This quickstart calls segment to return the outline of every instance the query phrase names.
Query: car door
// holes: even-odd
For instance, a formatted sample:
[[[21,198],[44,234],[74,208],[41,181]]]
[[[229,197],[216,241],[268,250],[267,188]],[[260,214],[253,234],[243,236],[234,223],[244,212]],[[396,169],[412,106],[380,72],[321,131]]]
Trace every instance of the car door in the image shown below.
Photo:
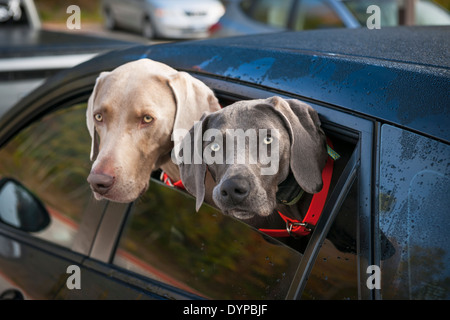
[[[382,276],[380,295],[383,299],[413,299],[448,300],[450,296],[450,238],[448,231],[450,220],[449,212],[450,200],[448,196],[450,180],[450,144],[388,124],[383,124],[380,133],[380,156],[378,189],[380,202],[378,210],[379,227],[381,236],[377,239]],[[393,245],[386,247],[386,242]]]
[[[100,226],[89,257],[83,262],[88,280],[88,289],[95,297],[116,297],[112,293],[119,282],[142,291],[139,298],[154,298],[261,299],[344,299],[373,298],[373,293],[364,285],[367,277],[364,272],[371,263],[370,217],[371,212],[370,172],[372,157],[372,138],[374,124],[370,121],[320,106],[314,105],[320,112],[326,132],[336,143],[343,158],[336,167],[339,173],[335,178],[334,185],[321,219],[310,238],[292,240],[297,243],[307,243],[301,250],[292,242],[287,245],[256,230],[242,222],[224,215],[219,211],[205,204],[195,213],[195,199],[183,191],[160,182],[160,172],[154,172],[148,191],[133,205],[110,204]],[[271,96],[272,92],[198,76],[214,89],[223,107],[238,99],[263,98]],[[63,288],[60,298],[74,297],[82,292]],[[91,285],[103,281],[102,288]],[[93,281],[93,276],[102,279]]]
[[[123,298],[135,299],[188,298],[238,299],[349,298],[371,298],[371,292],[359,284],[367,277],[363,272],[371,262],[370,249],[370,223],[371,195],[370,188],[373,122],[314,104],[321,115],[326,133],[342,146],[336,150],[346,157],[340,163],[341,169],[321,218],[306,246],[299,250],[273,239],[241,222],[225,216],[215,209],[205,205],[195,214],[195,200],[184,192],[159,183],[159,173],[155,172],[149,191],[135,204],[97,203],[89,200],[76,202],[83,212],[79,225],[86,233],[67,248],[22,232],[12,240],[31,246],[51,262],[51,266],[29,267],[20,273],[30,278],[31,269],[36,269],[35,280],[42,275],[54,279],[48,282],[51,287],[43,297],[104,299]],[[61,160],[38,153],[34,156],[46,165],[42,169],[30,162],[12,156],[11,166],[18,163],[27,168],[23,172],[15,169],[17,180],[35,173],[40,177],[46,177],[46,172],[57,172],[45,168],[70,163],[69,167],[61,167],[63,173],[60,177],[36,183],[21,182],[45,203],[52,203],[51,209],[62,202],[55,212],[65,212],[65,193],[78,197],[89,192],[85,179],[89,169],[89,136],[85,127],[84,108],[95,81],[92,71],[89,75],[72,81],[64,81],[49,93],[41,92],[36,100],[29,99],[34,106],[53,120],[31,136],[49,148],[56,148]],[[272,92],[212,78],[197,76],[214,90],[224,106],[239,99],[264,98],[274,95]],[[22,142],[21,132],[14,128],[13,123],[21,123],[20,119],[15,119],[9,127],[17,133],[2,145],[2,152],[10,153],[18,148],[7,148],[14,141]],[[338,221],[345,226],[350,225],[343,233],[345,237],[337,237],[333,227]],[[71,132],[62,141],[59,133],[50,134],[52,125]],[[39,191],[44,187],[49,189],[56,200],[49,199]],[[6,226],[1,229],[2,235],[10,236],[16,229]],[[29,143],[18,150],[34,153]],[[13,265],[3,273],[15,275]],[[77,188],[73,183],[82,180],[84,187]],[[17,271],[27,264],[17,262]],[[8,246],[13,254],[17,245]],[[322,290],[329,285],[333,290]],[[54,119],[52,114],[64,117]],[[78,157],[73,150],[80,150]],[[31,266],[39,264],[32,260]],[[21,109],[28,116],[29,111]]]

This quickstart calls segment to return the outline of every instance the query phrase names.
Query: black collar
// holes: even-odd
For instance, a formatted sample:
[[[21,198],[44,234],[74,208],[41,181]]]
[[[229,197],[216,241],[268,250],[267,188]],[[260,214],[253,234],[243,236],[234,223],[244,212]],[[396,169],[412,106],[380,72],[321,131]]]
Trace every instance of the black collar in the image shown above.
[[[291,170],[288,177],[282,182],[278,185],[278,190],[276,194],[276,198],[279,203],[287,205],[292,205],[298,202],[303,195],[304,191],[299,185],[296,180]]]

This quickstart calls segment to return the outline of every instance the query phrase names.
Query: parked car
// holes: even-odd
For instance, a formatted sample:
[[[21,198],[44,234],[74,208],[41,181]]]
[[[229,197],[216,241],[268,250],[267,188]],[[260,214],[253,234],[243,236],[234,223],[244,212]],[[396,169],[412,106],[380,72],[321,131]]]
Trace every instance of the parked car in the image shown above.
[[[368,19],[373,14],[372,10],[367,13],[368,6],[377,5],[380,9],[381,27],[401,25],[405,24],[404,2],[393,0],[284,0],[277,1],[264,0],[225,0],[226,6],[226,12],[217,23],[210,30],[212,37],[222,37],[239,35],[278,32],[285,30],[292,30],[296,31],[313,29],[346,27],[353,28],[365,27]],[[450,25],[450,16],[447,10],[428,0],[420,0],[415,3],[415,25]]]
[[[139,32],[145,37],[150,39],[156,37],[174,39],[187,39],[204,38],[209,35],[208,31],[211,26],[215,24],[218,20],[225,12],[222,3],[218,0],[197,0],[193,1],[175,0],[107,0],[102,0],[102,12],[104,16],[105,27],[109,29],[114,29],[120,27]]]
[[[39,17],[33,0],[0,0],[0,97],[0,115],[20,99],[43,83],[46,78],[64,69],[70,68],[91,58],[98,54],[111,50],[135,45],[135,43],[81,34],[76,34],[69,32],[59,32],[42,29]]]
[[[35,6],[33,0],[0,0],[0,26],[26,26],[30,28],[35,29],[39,28],[41,24],[39,16]]]
[[[450,299],[449,189],[450,181],[450,108],[449,27],[386,28],[380,30],[348,29],[323,30],[141,46],[105,54],[57,75],[23,99],[0,118],[0,296],[7,298],[46,299],[435,299]],[[193,75],[211,87],[224,107],[237,100],[277,96],[305,101],[318,111],[325,132],[342,158],[336,162],[340,167],[320,219],[309,237],[297,239],[286,245],[205,204],[195,213],[195,200],[183,191],[160,182],[158,170],[153,175],[149,190],[133,204],[122,204],[95,200],[86,181],[90,168],[90,137],[85,124],[86,103],[99,73],[140,58],[151,58]],[[305,244],[301,250],[295,243]]]

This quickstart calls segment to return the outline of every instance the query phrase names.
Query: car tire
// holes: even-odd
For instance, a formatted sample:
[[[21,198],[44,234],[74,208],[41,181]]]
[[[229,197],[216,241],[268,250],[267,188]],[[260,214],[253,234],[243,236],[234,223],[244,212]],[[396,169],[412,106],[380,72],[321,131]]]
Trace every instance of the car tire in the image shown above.
[[[142,27],[142,36],[148,39],[153,39],[155,36],[155,30],[153,25],[151,21],[148,17],[146,17],[143,22]]]
[[[106,8],[105,7],[104,14],[104,25],[106,29],[111,30],[115,30],[117,27],[117,25],[112,12],[110,9]]]

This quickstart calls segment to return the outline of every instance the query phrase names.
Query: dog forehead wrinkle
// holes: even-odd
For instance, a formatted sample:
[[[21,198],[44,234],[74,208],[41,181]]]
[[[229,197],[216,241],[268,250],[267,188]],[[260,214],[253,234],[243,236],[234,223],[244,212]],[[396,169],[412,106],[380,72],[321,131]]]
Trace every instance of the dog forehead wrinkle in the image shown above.
[[[224,119],[225,125],[229,126],[229,128],[254,129],[265,129],[276,128],[280,127],[281,122],[275,117],[274,117],[272,112],[268,112],[270,107],[269,105],[265,105],[250,103],[243,103],[246,101],[236,103],[224,109],[224,110],[229,109],[221,115]],[[266,108],[260,108],[260,106],[264,107]]]

